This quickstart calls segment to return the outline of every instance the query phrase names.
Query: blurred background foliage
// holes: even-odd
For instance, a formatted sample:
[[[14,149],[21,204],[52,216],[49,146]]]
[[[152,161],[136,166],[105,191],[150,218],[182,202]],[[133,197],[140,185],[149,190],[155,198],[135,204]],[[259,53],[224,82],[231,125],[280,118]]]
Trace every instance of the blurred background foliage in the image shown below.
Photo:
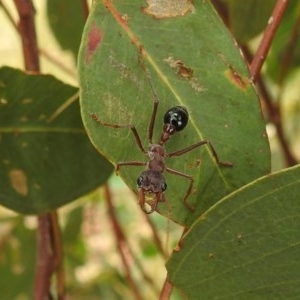
[[[101,187],[95,191],[76,201],[61,208],[59,214],[65,258],[65,270],[68,296],[72,299],[132,299],[131,287],[118,249],[109,211],[105,198],[105,189]],[[300,108],[299,35],[300,5],[299,1],[291,1],[271,48],[260,79],[264,83],[265,91],[258,87],[272,152],[272,170],[278,170],[288,166],[286,154],[283,150],[282,137],[279,137],[274,118],[282,125],[284,142],[288,149],[290,155],[299,161],[300,157]],[[169,253],[180,237],[181,228],[157,214],[152,214],[149,222],[136,204],[136,198],[113,173],[107,184],[111,190],[116,216],[125,236],[130,260],[131,274],[139,288],[148,299],[156,299],[165,276],[164,257],[154,241],[151,225],[155,224],[155,232],[162,242],[164,248]],[[64,82],[77,86],[76,59],[85,17],[82,1],[64,0],[35,1],[37,34],[40,48],[41,68],[43,73],[53,75]],[[32,288],[34,279],[36,239],[35,235],[36,221],[35,216],[23,216],[1,207],[0,214],[0,288],[3,299],[32,299]],[[212,2],[244,52],[246,57],[252,58],[276,1],[272,0],[261,1],[257,0],[214,0]],[[16,24],[18,16],[12,0],[0,0],[0,66],[8,66],[23,69],[23,58],[19,35],[5,11],[7,9]],[[267,109],[266,98],[277,105],[280,115],[275,116]],[[180,299],[179,295],[174,295],[174,299]]]

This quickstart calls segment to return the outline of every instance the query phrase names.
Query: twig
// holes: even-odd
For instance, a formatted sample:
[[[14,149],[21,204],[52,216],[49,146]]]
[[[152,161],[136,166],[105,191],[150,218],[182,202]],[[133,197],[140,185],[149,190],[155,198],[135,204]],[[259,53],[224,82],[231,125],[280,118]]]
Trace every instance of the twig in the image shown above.
[[[51,219],[49,214],[46,214],[38,216],[37,243],[37,261],[35,279],[34,300],[46,300],[50,298],[50,279],[55,267],[53,263],[54,255],[52,246],[51,227]]]
[[[288,3],[288,0],[277,0],[277,2],[270,18],[262,39],[252,62],[250,66],[250,72],[253,82],[256,82],[262,66],[264,62],[271,44],[281,20]]]
[[[50,212],[38,216],[37,243],[37,260],[35,273],[35,277],[34,300],[45,300],[51,298],[50,289],[51,278],[53,273],[57,270],[57,292],[59,300],[63,300],[65,296],[64,289],[64,283],[62,262],[63,258],[61,242],[57,219],[56,212]],[[14,0],[20,19],[18,29],[21,37],[23,49],[25,67],[26,71],[40,73],[40,68],[38,50],[34,18],[35,10],[31,0]]]
[[[49,213],[51,220],[52,245],[54,253],[54,257],[55,261],[54,261],[57,280],[57,300],[64,300],[65,298],[65,281],[63,263],[63,249],[62,244],[61,233],[58,221],[57,212],[55,211],[51,213]]]
[[[275,126],[279,142],[282,149],[283,153],[287,166],[292,166],[298,163],[296,159],[289,148],[288,144],[286,140],[282,126],[282,120],[280,111],[280,107],[278,105],[279,101],[273,101],[268,90],[267,89],[264,82],[260,74],[257,78],[257,82],[256,84],[259,91],[260,97],[262,104],[266,109],[267,115],[270,120]],[[252,59],[251,53],[248,48],[245,45],[242,49],[245,57],[249,63]]]
[[[263,100],[268,111],[269,118],[271,119],[276,129],[277,136],[282,150],[283,152],[284,158],[287,166],[292,166],[297,164],[298,163],[296,159],[292,153],[286,140],[282,125],[282,119],[281,115],[280,108],[277,104],[276,101],[272,101],[268,91],[265,85],[259,76],[258,78],[257,85]]]
[[[137,286],[134,281],[132,277],[129,265],[129,262],[126,239],[115,215],[113,206],[112,202],[111,193],[109,188],[107,184],[105,184],[104,187],[105,196],[107,205],[108,211],[113,228],[115,234],[117,246],[122,260],[128,282],[131,288],[131,290],[134,295],[135,299],[139,300],[143,299],[139,291]]]
[[[14,0],[18,13],[20,18],[18,27],[21,36],[25,67],[26,71],[36,72],[40,71],[39,59],[37,43],[35,25],[34,18],[35,10],[31,0]]]
[[[41,55],[42,56],[50,62],[68,75],[75,79],[77,79],[77,74],[73,69],[69,67],[60,59],[59,59],[52,54],[46,49],[42,48],[38,48],[39,55]],[[15,21],[12,15],[9,10],[4,3],[0,0],[0,5],[1,7],[11,24],[15,29],[20,36],[22,36],[22,32],[20,31],[21,25],[17,26]],[[86,14],[86,12],[83,13]]]
[[[168,279],[168,277],[166,277],[159,299],[160,300],[169,300],[171,296],[173,288],[173,286]]]

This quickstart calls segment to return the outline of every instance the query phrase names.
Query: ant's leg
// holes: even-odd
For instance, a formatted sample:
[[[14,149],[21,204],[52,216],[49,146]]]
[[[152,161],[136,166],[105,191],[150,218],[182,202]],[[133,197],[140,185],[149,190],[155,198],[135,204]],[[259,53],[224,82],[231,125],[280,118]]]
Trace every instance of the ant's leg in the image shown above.
[[[192,192],[193,184],[194,184],[194,180],[192,176],[186,174],[176,170],[168,168],[165,169],[165,170],[170,173],[175,175],[183,177],[189,180],[190,182],[190,184],[187,191],[185,196],[183,200],[184,203],[187,207],[189,209],[192,211],[193,211],[196,209],[190,205],[187,201],[187,199]]]
[[[167,154],[167,157],[170,157],[179,156],[188,152],[203,145],[208,145],[209,148],[215,160],[218,164],[219,165],[231,167],[233,166],[233,162],[226,161],[224,162],[219,160],[217,153],[209,140],[203,140],[205,141],[201,141],[193,145],[183,149],[176,151],[172,153]]]
[[[142,53],[140,53],[139,58],[139,62],[144,72],[146,78],[151,90],[153,98],[153,108],[151,117],[148,129],[148,138],[151,144],[152,144],[153,133],[155,122],[159,100],[152,83],[150,75],[148,71],[145,66],[142,55]]]
[[[96,114],[92,113],[91,116],[95,121],[101,125],[106,126],[104,127],[119,128],[129,128],[132,132],[133,133],[137,144],[140,149],[143,153],[147,153],[147,152],[144,148],[141,142],[140,136],[139,135],[135,127],[136,126],[129,125],[125,125],[111,124],[103,122]]]
[[[118,174],[120,167],[125,166],[144,166],[148,164],[144,162],[134,161],[128,161],[126,162],[121,162],[117,163],[116,167],[115,168],[116,173]]]

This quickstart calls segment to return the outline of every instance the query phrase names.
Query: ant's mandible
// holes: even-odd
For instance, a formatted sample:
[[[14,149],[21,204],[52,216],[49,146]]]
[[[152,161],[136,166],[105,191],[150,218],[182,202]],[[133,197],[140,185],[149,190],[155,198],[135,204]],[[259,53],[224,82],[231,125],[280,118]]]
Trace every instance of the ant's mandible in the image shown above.
[[[142,62],[141,63],[145,72],[148,83],[151,89],[154,101],[152,113],[148,129],[149,146],[147,151],[143,146],[139,135],[134,125],[126,125],[110,124],[101,120],[96,114],[92,113],[91,117],[100,125],[113,128],[127,128],[131,130],[134,136],[139,149],[147,156],[148,162],[135,161],[119,162],[116,166],[116,173],[123,166],[146,166],[146,170],[141,173],[137,179],[139,202],[141,208],[145,213],[150,214],[156,210],[158,202],[165,201],[164,192],[167,188],[167,184],[163,174],[164,170],[172,174],[186,178],[190,183],[184,198],[183,199],[184,204],[191,210],[194,209],[187,203],[187,199],[192,191],[194,180],[192,176],[170,168],[165,166],[165,158],[180,156],[190,151],[203,145],[207,145],[218,165],[230,167],[233,166],[233,162],[224,162],[219,160],[217,153],[209,140],[203,140],[193,145],[171,153],[167,153],[164,146],[171,136],[185,128],[188,122],[188,113],[185,107],[179,106],[172,107],[164,114],[164,123],[162,133],[159,142],[156,144],[152,142],[153,132],[159,101],[155,92],[149,75]],[[145,208],[147,203],[150,209]]]

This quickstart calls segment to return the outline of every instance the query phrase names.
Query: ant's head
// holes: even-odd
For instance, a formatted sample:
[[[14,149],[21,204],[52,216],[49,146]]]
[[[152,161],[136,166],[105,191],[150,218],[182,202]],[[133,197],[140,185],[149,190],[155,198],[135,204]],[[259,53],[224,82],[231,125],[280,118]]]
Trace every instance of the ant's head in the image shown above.
[[[185,128],[188,122],[188,114],[187,109],[181,106],[175,106],[170,109],[165,113],[164,118],[164,130],[170,134],[171,135],[178,131],[180,131]]]
[[[167,187],[167,185],[164,177],[160,171],[152,170],[147,170],[143,172],[142,172],[138,178],[137,181],[138,188],[142,189],[146,192],[149,192],[154,194],[159,193],[161,193],[165,191]]]
[[[139,189],[139,202],[141,207],[143,211],[149,214],[153,212],[156,208],[159,201],[161,201],[162,195],[165,190],[166,190],[167,186],[165,179],[161,172],[154,170],[146,170],[140,174],[137,180],[137,184]],[[146,205],[150,206],[150,210],[146,210]]]

